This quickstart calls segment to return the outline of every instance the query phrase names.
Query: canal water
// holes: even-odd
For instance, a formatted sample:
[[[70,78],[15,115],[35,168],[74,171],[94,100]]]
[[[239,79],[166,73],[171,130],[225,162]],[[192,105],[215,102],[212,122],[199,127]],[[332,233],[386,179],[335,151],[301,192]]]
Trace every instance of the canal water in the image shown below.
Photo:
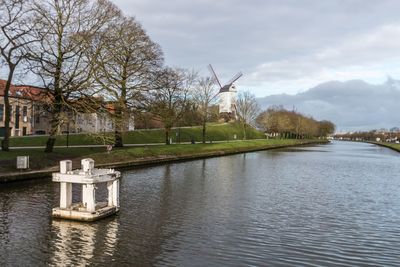
[[[52,207],[58,204],[58,185],[47,181],[0,185],[0,266],[85,265],[132,266],[363,266],[396,266],[400,265],[400,154],[385,148],[361,143],[333,142],[333,144],[265,151],[164,165],[124,172],[121,187],[121,209],[119,215],[93,223],[81,223],[52,220],[50,216]]]

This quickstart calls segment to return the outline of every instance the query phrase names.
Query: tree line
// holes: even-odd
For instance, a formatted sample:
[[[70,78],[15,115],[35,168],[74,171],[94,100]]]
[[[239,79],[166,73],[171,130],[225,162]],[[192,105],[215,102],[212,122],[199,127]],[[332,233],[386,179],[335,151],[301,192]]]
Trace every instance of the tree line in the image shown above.
[[[256,119],[256,124],[272,137],[287,138],[294,138],[299,139],[319,137],[320,138],[324,138],[331,134],[333,134],[335,130],[335,126],[332,122],[325,120],[319,121],[295,111],[291,111],[287,110],[281,106],[272,106],[258,115]]]
[[[343,140],[356,141],[373,141],[394,142],[400,140],[400,133],[399,131],[377,130],[372,130],[368,131],[359,131],[351,132],[336,134],[334,136],[335,139]]]

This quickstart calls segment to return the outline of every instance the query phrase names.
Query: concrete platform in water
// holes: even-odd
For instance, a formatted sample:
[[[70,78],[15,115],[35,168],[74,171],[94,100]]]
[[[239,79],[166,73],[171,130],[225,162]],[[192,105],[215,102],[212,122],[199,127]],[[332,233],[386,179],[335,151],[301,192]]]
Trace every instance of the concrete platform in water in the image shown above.
[[[80,169],[72,171],[72,163],[70,160],[60,161],[60,173],[53,173],[53,182],[60,182],[60,207],[53,208],[52,215],[55,218],[83,221],[93,221],[115,214],[119,209],[119,179],[121,175],[120,172],[109,169],[98,169],[94,168],[94,161],[91,159],[83,159],[81,162],[82,167]],[[106,183],[108,192],[108,202],[96,202],[96,184],[100,183]],[[82,201],[77,203],[72,203],[72,184],[82,184]]]
[[[95,221],[100,219],[114,214],[118,212],[118,209],[115,207],[108,207],[106,203],[105,202],[103,207],[96,205],[96,210],[93,212],[91,212],[78,208],[82,205],[73,206],[69,209],[53,208],[52,212],[52,216],[55,218],[72,220],[83,221]]]

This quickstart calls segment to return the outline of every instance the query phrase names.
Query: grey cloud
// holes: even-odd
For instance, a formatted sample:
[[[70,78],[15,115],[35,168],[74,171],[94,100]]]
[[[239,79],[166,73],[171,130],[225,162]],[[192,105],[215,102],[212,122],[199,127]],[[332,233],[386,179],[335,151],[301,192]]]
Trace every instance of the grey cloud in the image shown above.
[[[155,40],[161,44],[165,52],[168,64],[200,68],[212,62],[226,79],[238,70],[242,70],[246,75],[244,84],[252,85],[268,80],[289,79],[315,71],[327,65],[333,68],[355,64],[359,59],[352,60],[351,56],[360,51],[358,46],[354,52],[346,43],[361,36],[366,36],[386,25],[400,25],[398,13],[400,2],[396,0],[366,0],[334,0],[326,1],[304,0],[284,0],[280,1],[270,0],[241,1],[237,0],[212,1],[208,0],[198,1],[175,0],[171,1],[153,0],[113,0],[126,12],[137,17]],[[362,54],[369,63],[379,61],[381,57],[375,56],[369,59],[368,55],[380,53],[375,49],[380,46],[380,41],[386,44],[389,40],[379,40],[375,47],[366,47]],[[321,54],[337,47],[341,50],[339,55],[332,54],[328,59],[323,60],[316,57]],[[296,61],[306,61],[311,58],[303,73],[299,71],[303,66]],[[271,68],[260,70],[261,65],[274,62]],[[299,68],[288,68],[292,62]],[[281,66],[282,70],[270,70]],[[284,66],[274,63],[281,62]],[[258,75],[251,74],[258,71]],[[383,50],[387,47],[382,45]]]
[[[337,126],[339,130],[369,130],[383,128],[390,128],[396,126],[400,126],[399,113],[400,115],[400,106],[397,101],[400,99],[400,81],[396,81],[389,79],[386,83],[379,85],[372,85],[360,80],[355,80],[344,82],[333,81],[321,84],[302,93],[294,95],[285,95],[287,94],[274,95],[258,99],[259,103],[264,109],[274,105],[281,105],[290,110],[294,108],[301,113],[312,115],[318,120],[327,119],[333,121]]]

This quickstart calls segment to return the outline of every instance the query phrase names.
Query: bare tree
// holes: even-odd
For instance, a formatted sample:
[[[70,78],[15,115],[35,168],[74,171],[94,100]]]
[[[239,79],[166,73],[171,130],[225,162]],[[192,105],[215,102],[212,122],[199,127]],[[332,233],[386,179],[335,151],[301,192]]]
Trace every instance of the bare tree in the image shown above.
[[[56,139],[61,121],[62,112],[73,108],[73,103],[79,103],[79,99],[89,94],[93,75],[94,66],[92,57],[87,53],[93,39],[99,31],[101,31],[120,11],[110,2],[106,0],[37,0],[35,4],[35,9],[36,15],[40,20],[42,30],[37,31],[37,35],[41,38],[41,42],[30,51],[30,60],[35,63],[32,66],[32,71],[40,77],[44,86],[48,91],[51,96],[51,103],[48,109],[52,116],[51,121],[51,128],[48,140],[46,144],[45,152],[52,152]]]
[[[253,125],[255,121],[260,110],[254,95],[249,92],[250,91],[244,91],[246,92],[239,93],[237,98],[235,108],[236,106],[236,113],[237,117],[243,128],[243,140],[247,139],[246,130],[247,126],[249,126]]]
[[[181,118],[188,104],[190,104],[189,95],[197,75],[195,72],[190,72],[186,70],[169,68],[171,67],[167,67],[159,71],[155,86],[155,90],[149,96],[148,100],[149,111],[160,119],[164,126],[165,130],[165,141],[167,145],[171,144],[169,138],[171,129]]]
[[[282,138],[306,138],[319,137],[323,138],[334,132],[335,126],[332,122],[324,120],[325,121],[318,121],[310,117],[304,115],[293,110],[293,111],[286,110],[283,106],[275,106],[269,108],[261,113],[256,120],[258,125],[264,129],[268,133],[275,137],[277,134]]]
[[[27,52],[27,47],[35,41],[37,41],[32,36],[32,31],[36,24],[36,21],[32,15],[32,11],[31,6],[32,2],[28,0],[0,0],[0,58],[8,70],[8,76],[4,91],[4,96],[5,118],[4,123],[5,133],[4,138],[1,143],[2,151],[9,151],[10,123],[11,116],[10,111],[10,103],[9,99],[10,89],[17,66],[26,58]]]
[[[95,49],[96,67],[95,76],[97,82],[105,95],[105,98],[113,104],[114,108],[113,112],[115,133],[115,147],[123,147],[122,133],[125,131],[134,111],[141,107],[141,103],[145,94],[149,91],[155,78],[156,71],[160,69],[163,62],[162,51],[158,44],[154,43],[145,32],[139,23],[134,18],[121,16],[118,20],[110,25],[100,38]]]
[[[216,97],[218,93],[218,88],[215,87],[215,83],[213,79],[209,77],[203,77],[198,79],[197,84],[193,93],[193,99],[197,106],[197,109],[200,114],[202,127],[202,142],[205,143],[206,141],[206,124],[209,120],[211,113],[210,106],[216,101]]]

